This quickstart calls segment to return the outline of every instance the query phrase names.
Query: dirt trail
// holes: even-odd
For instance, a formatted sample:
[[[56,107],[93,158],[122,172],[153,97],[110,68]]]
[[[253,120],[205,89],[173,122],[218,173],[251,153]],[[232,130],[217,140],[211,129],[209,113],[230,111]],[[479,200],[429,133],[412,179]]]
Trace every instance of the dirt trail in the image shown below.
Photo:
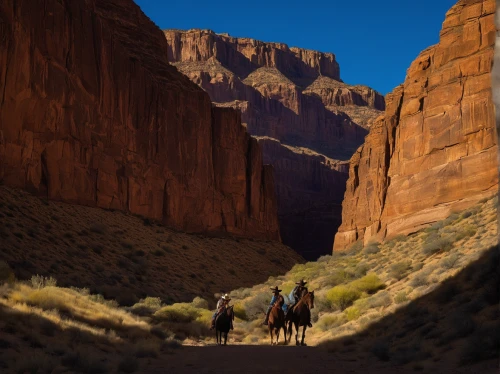
[[[210,346],[200,347],[186,346],[165,357],[164,360],[154,362],[144,370],[149,373],[167,373],[171,374],[182,373],[217,374],[236,373],[241,374],[268,373],[293,374],[297,373],[306,374],[331,373],[340,374],[354,373],[375,374],[382,373],[395,374],[424,372],[446,374],[498,373],[498,363],[493,361],[485,362],[478,366],[448,370],[444,367],[436,368],[426,368],[414,370],[413,365],[403,367],[396,367],[369,357],[364,357],[360,354],[349,356],[332,353],[318,347],[272,346],[238,345],[229,345],[224,347]]]

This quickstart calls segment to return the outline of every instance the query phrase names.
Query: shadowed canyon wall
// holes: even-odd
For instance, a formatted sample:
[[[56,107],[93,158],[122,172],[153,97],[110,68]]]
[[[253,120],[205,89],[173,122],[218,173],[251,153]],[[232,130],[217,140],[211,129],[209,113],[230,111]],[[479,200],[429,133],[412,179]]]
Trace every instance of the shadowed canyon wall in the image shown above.
[[[363,141],[370,121],[377,117],[385,107],[384,98],[375,91],[365,86],[350,86],[340,81],[340,70],[333,54],[293,48],[281,43],[267,43],[247,38],[235,38],[225,34],[217,34],[209,30],[195,30],[186,31],[166,30],[165,35],[168,42],[167,56],[170,62],[208,93],[218,107],[232,107],[241,110],[243,122],[250,133],[258,139],[263,148],[264,162],[273,165],[275,170],[281,238],[309,260],[330,252],[333,241],[332,232],[341,224],[341,205],[347,178],[346,162]]]
[[[447,12],[438,44],[423,51],[411,65],[404,83],[388,95],[385,115],[374,122],[363,146],[351,157],[349,177],[343,205],[342,224],[335,237],[334,249],[340,250],[358,240],[368,241],[413,232],[430,223],[443,219],[454,210],[463,209],[484,197],[497,192],[498,186],[497,140],[495,132],[495,119],[491,85],[491,72],[495,37],[495,0],[461,0]]]
[[[126,211],[159,220],[170,226],[186,231],[223,233],[278,240],[277,204],[272,169],[262,164],[262,153],[256,140],[251,138],[241,124],[240,113],[230,108],[214,108],[208,95],[168,63],[166,53],[168,46],[163,33],[151,22],[131,0],[83,0],[79,1],[33,0],[5,0],[0,3],[0,181],[8,186],[21,188],[65,202]]]

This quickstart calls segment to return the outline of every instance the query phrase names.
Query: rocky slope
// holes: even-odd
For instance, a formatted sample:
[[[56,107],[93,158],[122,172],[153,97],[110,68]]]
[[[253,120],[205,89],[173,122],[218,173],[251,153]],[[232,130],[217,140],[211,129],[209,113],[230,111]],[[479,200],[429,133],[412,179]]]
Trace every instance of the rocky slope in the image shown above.
[[[405,82],[388,95],[385,115],[374,122],[364,145],[360,147],[350,161],[350,173],[343,205],[342,225],[335,237],[334,249],[342,249],[361,238],[365,242],[399,234],[408,234],[425,225],[446,217],[451,211],[464,208],[485,196],[495,193],[498,189],[497,150],[494,109],[491,88],[491,70],[495,37],[495,0],[461,0],[449,10],[444,21],[439,43],[423,51],[408,70]]]
[[[0,4],[0,28],[2,32],[0,43],[0,181],[9,186],[20,187],[55,200],[104,208],[127,211],[161,221],[180,230],[203,232],[221,232],[270,239],[279,239],[276,203],[272,170],[263,166],[260,148],[240,124],[240,113],[228,108],[214,108],[208,95],[170,65],[164,52],[168,46],[163,34],[140,10],[131,0],[91,0],[80,2],[9,0]]]
[[[385,107],[384,98],[372,89],[362,86],[350,86],[340,81],[340,70],[333,54],[292,48],[280,43],[267,43],[246,38],[236,38],[206,30],[166,30],[165,35],[168,42],[167,56],[170,62],[208,93],[217,106],[238,108],[242,113],[242,120],[251,134],[257,137],[263,145],[264,159],[275,167],[277,178],[278,208],[280,219],[280,230],[283,241],[309,258],[315,258],[330,251],[332,243],[331,230],[337,228],[340,223],[340,205],[344,194],[347,167],[338,168],[339,160],[348,160],[356,149],[363,141],[369,121],[378,116]]]

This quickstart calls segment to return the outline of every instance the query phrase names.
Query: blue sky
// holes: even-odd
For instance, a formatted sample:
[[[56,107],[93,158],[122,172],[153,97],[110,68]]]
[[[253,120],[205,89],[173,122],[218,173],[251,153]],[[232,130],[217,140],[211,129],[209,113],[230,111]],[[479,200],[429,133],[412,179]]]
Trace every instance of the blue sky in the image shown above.
[[[439,34],[446,12],[458,0],[421,0],[417,2],[408,0],[332,0],[328,1],[270,0],[239,1],[218,0],[135,0],[145,13],[162,29],[171,28],[185,29],[196,28],[207,28],[219,33],[226,32],[235,37],[247,37],[270,42],[282,42],[292,46],[334,53],[340,65],[342,79],[348,84],[365,84],[385,94],[404,81],[407,68],[422,50],[439,41]]]

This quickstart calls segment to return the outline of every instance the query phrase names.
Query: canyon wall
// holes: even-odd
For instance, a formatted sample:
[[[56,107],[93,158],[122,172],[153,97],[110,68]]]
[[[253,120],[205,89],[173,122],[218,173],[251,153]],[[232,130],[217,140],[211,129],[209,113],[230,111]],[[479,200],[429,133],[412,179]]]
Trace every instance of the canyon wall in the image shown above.
[[[340,250],[358,240],[379,240],[399,234],[409,234],[433,222],[443,219],[453,211],[467,207],[484,197],[494,194],[498,189],[497,141],[495,131],[495,118],[491,86],[491,71],[495,38],[495,0],[461,0],[447,12],[438,44],[423,51],[409,68],[404,84],[396,88],[386,99],[387,106],[385,114],[373,123],[364,145],[360,147],[351,159],[349,177],[343,205],[342,224],[335,237],[334,250]]]
[[[256,137],[263,146],[264,162],[273,165],[276,175],[276,186],[281,235],[284,243],[297,250],[308,259],[314,259],[331,251],[333,240],[332,233],[341,223],[341,205],[347,178],[347,161],[363,141],[370,123],[385,108],[384,97],[366,86],[351,86],[341,81],[339,66],[333,54],[288,47],[281,43],[267,43],[246,38],[236,38],[206,30],[166,30],[165,34],[168,44],[167,56],[173,65],[206,91],[217,106],[236,108],[242,112],[242,120],[250,134]]]
[[[278,240],[277,204],[272,170],[262,165],[262,154],[257,141],[251,138],[241,124],[241,113],[230,108],[213,107],[209,96],[168,63],[165,51],[169,48],[164,35],[131,0],[89,0],[75,1],[37,0],[6,0],[0,6],[0,181],[9,186],[22,188],[51,199],[72,203],[126,211],[148,217],[184,231],[223,233]]]

